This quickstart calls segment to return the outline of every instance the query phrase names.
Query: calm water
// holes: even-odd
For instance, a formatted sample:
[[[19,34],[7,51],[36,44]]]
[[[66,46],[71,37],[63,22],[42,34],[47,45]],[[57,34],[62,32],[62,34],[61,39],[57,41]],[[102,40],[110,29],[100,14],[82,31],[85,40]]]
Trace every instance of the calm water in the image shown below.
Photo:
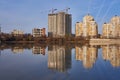
[[[71,47],[65,46],[51,45],[51,46],[31,45],[28,46],[24,45],[8,45],[10,46],[5,45],[1,45],[0,60],[0,80],[119,80],[120,78],[120,45],[116,45],[96,46],[85,45],[69,46]]]

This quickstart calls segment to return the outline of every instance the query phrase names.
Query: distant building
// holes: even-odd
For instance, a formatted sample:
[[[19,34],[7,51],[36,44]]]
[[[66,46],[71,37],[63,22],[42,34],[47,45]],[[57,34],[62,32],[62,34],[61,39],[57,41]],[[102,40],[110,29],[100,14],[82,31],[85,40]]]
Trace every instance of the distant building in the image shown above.
[[[11,33],[12,35],[16,36],[23,35],[25,33],[23,31],[14,29]]]
[[[32,31],[33,37],[45,37],[46,36],[46,32],[45,28],[40,29],[36,28],[35,27]]]
[[[114,16],[109,23],[104,23],[103,26],[102,34],[102,38],[120,38],[120,17],[118,16]]]
[[[78,37],[83,37],[87,38],[88,37],[97,38],[98,34],[98,26],[96,22],[95,22],[93,17],[88,14],[89,15],[87,15],[83,18],[83,22],[77,22],[76,25],[75,36]]]
[[[57,12],[59,13],[52,14],[48,14],[48,37],[65,37],[67,35],[71,35],[71,27],[72,21],[71,23],[72,18],[71,14],[70,14],[63,12]]]

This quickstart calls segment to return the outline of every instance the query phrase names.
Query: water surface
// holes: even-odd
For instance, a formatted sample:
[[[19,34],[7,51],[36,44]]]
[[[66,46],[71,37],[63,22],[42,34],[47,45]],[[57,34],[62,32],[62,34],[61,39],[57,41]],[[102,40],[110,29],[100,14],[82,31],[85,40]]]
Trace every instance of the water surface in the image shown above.
[[[0,80],[119,80],[120,78],[120,45],[110,45],[102,46],[84,45],[80,45],[74,46],[76,45],[71,46],[59,45],[51,45],[47,46],[35,45],[18,45],[12,46],[14,45],[9,46],[5,45],[1,45],[0,60]]]

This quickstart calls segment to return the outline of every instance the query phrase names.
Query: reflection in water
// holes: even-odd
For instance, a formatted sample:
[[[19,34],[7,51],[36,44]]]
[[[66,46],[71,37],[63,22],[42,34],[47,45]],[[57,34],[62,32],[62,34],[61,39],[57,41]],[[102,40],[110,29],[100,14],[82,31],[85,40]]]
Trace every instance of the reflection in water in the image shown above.
[[[71,59],[72,55],[71,54],[71,49],[73,49],[67,46],[51,45],[49,46],[48,47],[48,67],[49,69],[53,69],[61,72],[68,71],[66,70],[71,68]],[[97,59],[98,55],[98,48],[97,46],[85,45],[78,45],[76,46],[75,47],[75,59],[81,61],[82,61],[84,68],[93,68],[93,66]],[[102,56],[103,60],[111,61],[110,62],[110,64],[114,67],[120,67],[120,45],[107,45],[105,46],[101,46],[102,50]],[[28,45],[1,45],[0,48],[0,53],[1,55],[1,50],[7,49],[11,48],[11,51],[14,53],[24,53],[24,50],[27,49],[31,49],[32,47],[32,53],[35,54],[40,54],[45,55],[46,51],[46,46],[44,45],[34,45],[30,44]]]
[[[68,71],[66,70],[71,68],[71,49],[64,46],[60,46],[55,45],[51,46],[48,46],[48,68],[51,69],[56,70],[60,72],[63,72]]]
[[[0,57],[1,55],[1,49],[0,51]]]
[[[45,55],[45,47],[37,46],[33,46],[32,51],[32,53],[37,54],[41,54]]]
[[[97,55],[98,51],[97,47],[91,46],[87,46],[83,45],[85,46],[81,46],[79,47],[77,46],[75,47],[76,51],[76,60],[79,60],[83,62],[83,66],[86,68],[92,68],[94,63],[95,63],[96,59],[97,59]]]
[[[119,67],[120,65],[120,45],[118,46],[119,45],[114,46],[116,45],[109,45],[105,46],[102,46],[102,55],[104,60],[109,60],[112,66],[115,67]]]
[[[14,47],[10,50],[14,53],[23,53],[24,49],[23,47]]]
[[[46,45],[42,44],[20,45],[12,45],[8,44],[10,45],[0,45],[1,54],[0,59],[0,80],[20,80],[18,79],[25,80],[58,80],[56,79],[65,80],[90,80],[88,79],[95,80],[119,80],[120,76],[119,77],[120,71],[120,45],[114,45],[98,46],[92,45],[92,46],[87,44],[85,45],[77,45],[79,44],[68,46],[62,45],[51,45],[46,48]],[[43,55],[38,55],[34,56],[33,54],[45,54]],[[13,54],[15,53],[24,53],[22,54]]]

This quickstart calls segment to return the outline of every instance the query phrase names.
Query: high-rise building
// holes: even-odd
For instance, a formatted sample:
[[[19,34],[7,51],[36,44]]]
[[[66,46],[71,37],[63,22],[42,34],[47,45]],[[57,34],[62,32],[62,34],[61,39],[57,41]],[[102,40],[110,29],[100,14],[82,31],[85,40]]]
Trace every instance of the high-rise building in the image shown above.
[[[112,24],[108,23],[104,23],[103,25],[102,36],[102,37],[107,38],[109,38],[113,36],[113,29]]]
[[[105,23],[103,24],[103,28],[102,37],[105,38],[120,38],[120,17],[118,16],[114,16],[109,23]]]
[[[45,29],[45,28],[40,29],[36,28],[35,27],[32,31],[33,37],[42,37],[46,36],[45,32],[46,34]]]
[[[76,36],[83,36],[83,23],[81,22],[77,22],[76,25]]]
[[[76,34],[75,33],[76,37],[83,37],[87,38],[88,37],[92,37],[96,38],[98,35],[98,28],[97,24],[92,16],[88,14],[89,15],[87,15],[83,18],[83,22],[77,22],[76,25],[76,32],[75,30]]]
[[[52,14],[48,14],[48,37],[65,37],[67,35],[71,35],[71,27],[72,21],[71,23],[72,18],[71,14],[65,13],[67,12],[57,12],[59,13]]]

